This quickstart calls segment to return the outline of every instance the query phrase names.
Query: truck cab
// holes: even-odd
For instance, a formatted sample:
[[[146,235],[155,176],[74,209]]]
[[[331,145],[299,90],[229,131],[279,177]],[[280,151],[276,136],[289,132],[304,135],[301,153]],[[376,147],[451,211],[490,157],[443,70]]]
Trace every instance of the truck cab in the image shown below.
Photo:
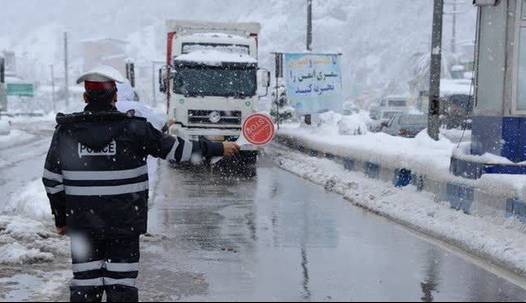
[[[270,72],[258,69],[258,36],[261,26],[257,23],[219,23],[183,21],[168,21],[167,67],[160,71],[161,89],[167,95],[167,115],[176,123],[168,130],[171,134],[192,139],[203,137],[214,141],[235,140],[240,136],[243,119],[256,111],[259,99],[258,88],[264,87],[268,91]],[[245,152],[256,152],[255,148],[245,147]]]

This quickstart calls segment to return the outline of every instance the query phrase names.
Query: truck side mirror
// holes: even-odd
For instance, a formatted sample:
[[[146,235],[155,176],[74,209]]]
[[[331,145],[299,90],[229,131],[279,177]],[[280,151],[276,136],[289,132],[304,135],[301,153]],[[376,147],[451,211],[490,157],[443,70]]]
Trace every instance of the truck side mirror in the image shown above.
[[[131,86],[134,88],[135,88],[135,72],[134,63],[132,62],[127,62],[126,65],[126,77],[129,81]]]
[[[1,57],[0,58],[0,84],[5,83],[5,59]]]
[[[160,68],[158,72],[159,90],[162,93],[166,93],[167,89],[167,82],[165,78],[164,68]]]
[[[265,88],[265,92],[266,91],[264,95],[260,95],[259,97],[264,97],[268,95],[269,88],[270,86],[270,82],[271,76],[270,71],[269,71],[265,69],[258,69],[257,75],[258,83],[258,88]]]

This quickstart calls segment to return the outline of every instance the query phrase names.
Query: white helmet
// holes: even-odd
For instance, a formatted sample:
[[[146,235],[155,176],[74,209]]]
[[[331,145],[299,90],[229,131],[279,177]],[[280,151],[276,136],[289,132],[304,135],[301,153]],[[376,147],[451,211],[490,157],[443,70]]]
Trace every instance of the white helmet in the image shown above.
[[[126,80],[119,71],[112,67],[107,65],[101,65],[87,72],[80,76],[77,80],[77,85],[85,81],[96,82],[108,82],[113,81],[119,83],[125,82]]]

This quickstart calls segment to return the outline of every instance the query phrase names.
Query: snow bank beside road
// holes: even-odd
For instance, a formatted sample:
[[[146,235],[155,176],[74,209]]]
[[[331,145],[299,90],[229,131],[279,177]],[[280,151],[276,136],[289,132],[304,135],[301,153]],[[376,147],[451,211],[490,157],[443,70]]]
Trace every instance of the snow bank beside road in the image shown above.
[[[508,219],[503,222],[499,219],[494,220],[468,215],[451,209],[447,203],[437,202],[435,197],[432,193],[419,192],[413,187],[408,187],[401,189],[392,187],[392,185],[378,180],[369,179],[360,173],[347,171],[340,165],[331,160],[312,157],[287,149],[271,149],[270,152],[282,168],[325,187],[326,189],[343,195],[354,204],[407,226],[461,248],[467,251],[513,271],[521,275],[526,275],[526,236],[523,224],[515,219]]]
[[[0,148],[7,148],[15,145],[21,142],[34,138],[35,136],[21,130],[16,129],[11,131],[8,135],[0,135]]]
[[[66,239],[55,234],[52,226],[43,224],[37,221],[17,216],[0,216],[0,264],[26,264],[52,262],[56,256],[66,256],[69,252],[69,245]]]
[[[380,165],[389,166],[396,163],[403,167],[416,170],[422,173],[431,173],[440,170],[448,174],[451,155],[456,145],[444,138],[437,142],[430,138],[423,132],[413,139],[393,136],[382,133],[368,133],[363,136],[347,136],[339,134],[337,125],[342,117],[337,114],[331,114],[331,119],[325,118],[320,126],[302,127],[282,125],[278,135],[293,139],[317,151],[343,157],[351,156],[364,162],[370,161]]]
[[[14,198],[6,201],[3,207],[1,208],[4,213],[17,214],[23,215],[24,217],[49,222],[53,221],[51,210],[48,199],[45,193],[44,188],[40,179],[38,179],[28,183],[22,192]]]
[[[442,199],[451,202],[452,207],[460,208],[473,214],[504,217],[515,215],[521,216],[526,224],[526,207],[526,176],[516,175],[497,175],[485,174],[480,179],[474,180],[457,177],[450,174],[451,157],[459,145],[441,135],[440,141],[433,141],[424,130],[414,138],[395,137],[384,133],[368,133],[362,136],[346,136],[338,134],[336,127],[329,122],[316,127],[288,125],[282,126],[277,136],[277,141],[296,148],[314,152],[323,156],[338,157],[342,160],[354,163],[354,169],[363,170],[366,175],[370,169],[376,174],[373,178],[379,178],[385,181],[397,179],[401,170],[409,171],[411,182],[421,179],[422,189],[434,193]]]
[[[25,264],[30,263],[51,262],[53,259],[53,255],[49,253],[44,253],[37,249],[31,249],[27,248],[16,242],[0,246],[0,264]]]

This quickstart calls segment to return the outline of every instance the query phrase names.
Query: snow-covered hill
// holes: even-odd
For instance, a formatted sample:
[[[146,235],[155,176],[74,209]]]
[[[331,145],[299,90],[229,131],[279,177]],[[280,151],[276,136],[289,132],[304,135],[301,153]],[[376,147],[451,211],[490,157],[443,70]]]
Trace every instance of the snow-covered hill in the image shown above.
[[[260,1],[238,0],[158,0],[154,2],[135,0],[79,0],[75,1],[59,0],[48,1],[29,0],[3,1],[0,13],[0,49],[12,49],[30,65],[36,78],[47,77],[50,62],[61,65],[62,48],[61,41],[63,31],[70,32],[72,61],[78,60],[80,52],[78,42],[83,39],[106,36],[129,40],[129,56],[139,61],[149,62],[163,58],[164,42],[164,20],[178,18],[205,20],[238,21],[257,21],[263,24],[261,40],[261,57],[264,67],[272,68],[271,51],[303,50],[305,44],[306,0],[278,0]],[[432,0],[314,0],[313,14],[314,22],[314,49],[320,51],[340,51],[344,54],[345,74],[344,79],[346,95],[371,94],[381,92],[387,87],[402,90],[407,89],[406,83],[412,76],[412,55],[429,51],[432,13]],[[461,4],[458,11],[464,12],[458,17],[458,41],[473,41],[476,10],[466,1],[457,1]],[[448,49],[451,32],[451,16],[445,16],[444,43]]]

